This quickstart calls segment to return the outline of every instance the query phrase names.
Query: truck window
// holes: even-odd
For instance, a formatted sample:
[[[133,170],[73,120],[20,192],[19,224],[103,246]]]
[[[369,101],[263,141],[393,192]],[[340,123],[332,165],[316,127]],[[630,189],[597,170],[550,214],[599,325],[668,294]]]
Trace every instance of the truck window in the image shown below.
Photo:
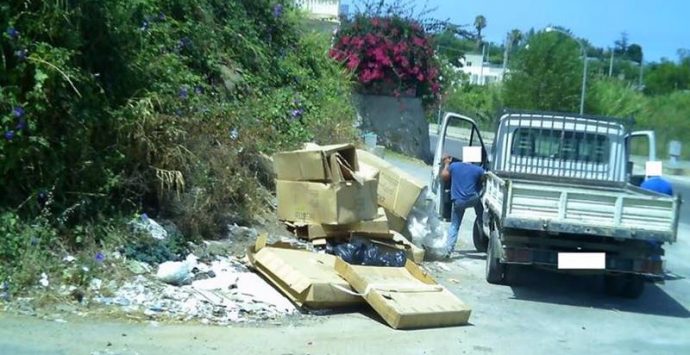
[[[547,158],[561,160],[570,160],[587,162],[606,163],[609,161],[609,140],[606,135],[582,132],[524,128],[519,128],[514,131],[511,152],[512,156],[538,158]]]

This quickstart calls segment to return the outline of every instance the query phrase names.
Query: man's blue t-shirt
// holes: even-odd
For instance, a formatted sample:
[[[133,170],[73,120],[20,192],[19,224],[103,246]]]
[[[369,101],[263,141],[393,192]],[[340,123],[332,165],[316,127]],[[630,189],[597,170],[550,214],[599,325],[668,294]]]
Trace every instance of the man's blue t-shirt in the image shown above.
[[[451,178],[451,200],[454,202],[458,200],[463,201],[467,201],[475,197],[479,194],[481,187],[481,183],[480,179],[484,172],[483,168],[474,164],[459,162],[453,162],[448,168]]]
[[[660,177],[656,176],[655,177],[651,177],[645,180],[640,186],[641,188],[657,192],[671,196],[673,195],[672,185],[666,180]]]

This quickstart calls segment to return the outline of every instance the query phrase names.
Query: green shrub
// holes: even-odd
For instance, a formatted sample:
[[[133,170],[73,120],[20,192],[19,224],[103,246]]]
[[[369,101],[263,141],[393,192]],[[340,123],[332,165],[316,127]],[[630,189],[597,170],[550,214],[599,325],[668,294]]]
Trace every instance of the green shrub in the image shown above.
[[[17,266],[23,258],[17,246],[25,247],[35,219],[44,215],[41,227],[53,234],[65,251],[110,243],[99,239],[99,224],[143,210],[156,218],[173,218],[187,239],[218,236],[227,223],[246,221],[267,207],[268,194],[257,185],[257,155],[295,147],[310,139],[323,143],[351,141],[356,137],[349,97],[352,83],[348,74],[327,56],[330,38],[304,32],[299,13],[285,0],[107,0],[84,2],[6,2],[0,5],[2,72],[0,76],[0,142],[0,212],[10,215],[0,225],[15,237],[0,242],[6,261]],[[45,206],[48,194],[52,204]]]

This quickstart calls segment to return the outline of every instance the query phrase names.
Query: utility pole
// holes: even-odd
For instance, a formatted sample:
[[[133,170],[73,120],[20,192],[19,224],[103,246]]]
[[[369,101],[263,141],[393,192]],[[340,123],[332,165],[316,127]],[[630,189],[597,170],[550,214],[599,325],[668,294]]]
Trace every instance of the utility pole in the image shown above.
[[[608,77],[611,77],[612,75],[613,65],[614,55],[614,51],[615,50],[611,49],[611,53],[609,66],[609,70]]]
[[[484,62],[484,58],[486,45],[484,43],[482,46],[482,52],[480,68],[480,73],[478,85],[483,85],[483,76]]]
[[[643,85],[643,55],[642,53],[640,59],[639,78],[638,87],[641,92]]]
[[[511,44],[511,42],[508,34],[506,34],[506,37],[504,43],[504,54],[502,70],[501,80],[504,81],[507,65],[509,52],[509,47]]]

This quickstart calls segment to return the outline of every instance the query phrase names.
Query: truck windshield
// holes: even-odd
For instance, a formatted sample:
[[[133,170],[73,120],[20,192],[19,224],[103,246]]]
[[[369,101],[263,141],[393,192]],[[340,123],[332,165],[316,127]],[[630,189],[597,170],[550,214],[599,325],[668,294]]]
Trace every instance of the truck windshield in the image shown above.
[[[609,140],[607,135],[572,131],[525,128],[519,128],[514,131],[511,153],[513,156],[539,158],[546,158],[562,160],[569,160],[600,163],[607,163],[609,160]]]

